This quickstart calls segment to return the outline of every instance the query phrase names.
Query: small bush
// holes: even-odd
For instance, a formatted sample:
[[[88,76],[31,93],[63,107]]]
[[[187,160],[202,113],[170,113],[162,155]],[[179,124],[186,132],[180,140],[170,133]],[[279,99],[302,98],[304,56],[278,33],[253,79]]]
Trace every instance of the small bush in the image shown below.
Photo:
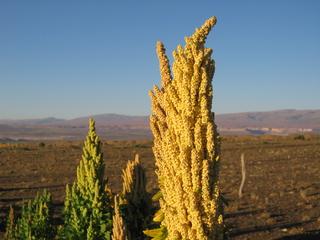
[[[9,214],[7,225],[6,234],[5,236],[7,240],[34,239],[41,240],[45,240],[54,239],[55,232],[52,223],[52,206],[51,208],[52,201],[51,194],[44,190],[41,196],[39,193],[34,200],[29,200],[27,204],[22,207],[22,212],[20,217],[15,222],[13,210],[11,207]]]
[[[305,140],[305,136],[302,134],[300,134],[296,136],[295,135],[294,140]]]

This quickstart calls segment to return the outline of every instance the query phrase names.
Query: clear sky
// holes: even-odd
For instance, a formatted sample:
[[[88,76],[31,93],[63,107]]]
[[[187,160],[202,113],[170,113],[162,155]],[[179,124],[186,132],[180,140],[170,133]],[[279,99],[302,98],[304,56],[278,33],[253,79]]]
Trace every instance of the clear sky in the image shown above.
[[[150,102],[147,92],[155,84],[159,83],[158,63],[155,52],[155,44],[157,40],[163,41],[171,58],[171,53],[178,44],[184,44],[184,36],[189,35],[209,17],[215,15],[218,19],[217,25],[208,37],[207,46],[214,49],[214,58],[216,62],[216,73],[214,79],[214,111],[218,113],[283,109],[320,109],[320,0],[297,0],[241,1],[237,0],[169,1],[110,1],[20,0],[0,0],[0,118],[32,118],[53,116],[63,118],[69,118],[102,113],[114,113],[134,115],[145,115],[150,113]]]

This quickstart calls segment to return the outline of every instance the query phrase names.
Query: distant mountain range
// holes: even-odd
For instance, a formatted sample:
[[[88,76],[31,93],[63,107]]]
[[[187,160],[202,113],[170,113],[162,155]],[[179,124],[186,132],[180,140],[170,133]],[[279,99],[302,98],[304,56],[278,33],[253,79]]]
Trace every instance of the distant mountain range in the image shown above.
[[[69,120],[52,118],[17,120],[0,120],[0,139],[71,139],[83,139],[87,131],[88,119],[91,117],[95,119],[98,133],[102,138],[111,139],[151,139],[151,134],[149,128],[149,116],[131,116],[115,114],[101,114],[77,118]],[[259,112],[253,112],[222,114],[216,116],[216,122],[222,134],[276,134],[283,135],[293,133],[309,132],[320,133],[320,110],[277,110],[279,111]]]
[[[12,126],[65,126],[80,127],[84,127],[88,125],[88,118],[94,118],[97,126],[122,126],[120,127],[127,126],[139,126],[146,127],[148,124],[148,116],[131,116],[116,114],[100,114],[98,115],[94,115],[71,119],[70,120],[60,119],[52,117],[40,119],[34,119],[12,120],[0,120],[0,124],[6,124]]]

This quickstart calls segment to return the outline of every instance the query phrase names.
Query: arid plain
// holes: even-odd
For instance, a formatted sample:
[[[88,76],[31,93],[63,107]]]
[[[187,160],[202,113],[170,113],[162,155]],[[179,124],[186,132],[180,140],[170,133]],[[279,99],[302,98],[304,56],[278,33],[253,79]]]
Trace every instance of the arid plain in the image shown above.
[[[320,239],[320,164],[320,135],[291,135],[289,136],[227,136],[222,139],[221,183],[224,196],[228,202],[226,209],[226,221],[231,239]],[[10,205],[14,206],[18,212],[24,200],[34,197],[36,192],[46,188],[53,194],[56,222],[59,223],[62,209],[66,183],[70,183],[74,180],[76,167],[81,157],[82,141],[31,141],[27,142],[0,143],[0,191],[1,231],[4,232],[4,221]],[[103,139],[103,149],[106,166],[105,171],[113,192],[119,192],[121,187],[121,170],[125,167],[127,160],[132,159],[135,153],[139,153],[142,162],[146,170],[148,182],[147,186],[150,193],[157,192],[157,179],[155,173],[155,165],[152,150],[153,142],[148,140],[126,141],[107,141]],[[243,152],[246,169],[246,178],[243,190],[243,197],[239,199],[238,192],[241,179],[241,173],[240,156]]]

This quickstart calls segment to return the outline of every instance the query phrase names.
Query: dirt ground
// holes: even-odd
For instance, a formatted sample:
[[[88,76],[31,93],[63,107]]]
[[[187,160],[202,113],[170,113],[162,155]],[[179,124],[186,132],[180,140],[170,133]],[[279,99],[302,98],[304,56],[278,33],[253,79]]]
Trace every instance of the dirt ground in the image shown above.
[[[274,136],[248,137],[250,136],[232,137],[223,137],[222,147],[221,170],[221,182],[223,194],[229,203],[226,209],[226,222],[231,239],[255,239],[260,240],[279,239],[320,239],[320,136],[308,136],[304,138],[293,136],[284,137]],[[56,217],[60,215],[63,204],[66,183],[71,183],[75,176],[76,167],[81,157],[82,141],[48,141],[46,142],[0,143],[0,230],[4,232],[4,222],[10,203],[18,209],[24,200],[34,197],[37,191],[47,188],[53,195]],[[106,174],[113,192],[119,192],[121,185],[121,170],[129,159],[132,159],[135,153],[139,153],[143,164],[147,172],[148,183],[147,187],[150,192],[155,192],[157,188],[157,180],[154,172],[155,168],[151,141],[103,141],[103,150],[106,163]],[[243,192],[243,196],[240,200],[238,194],[241,176],[240,156],[242,152],[245,156],[246,176]]]

